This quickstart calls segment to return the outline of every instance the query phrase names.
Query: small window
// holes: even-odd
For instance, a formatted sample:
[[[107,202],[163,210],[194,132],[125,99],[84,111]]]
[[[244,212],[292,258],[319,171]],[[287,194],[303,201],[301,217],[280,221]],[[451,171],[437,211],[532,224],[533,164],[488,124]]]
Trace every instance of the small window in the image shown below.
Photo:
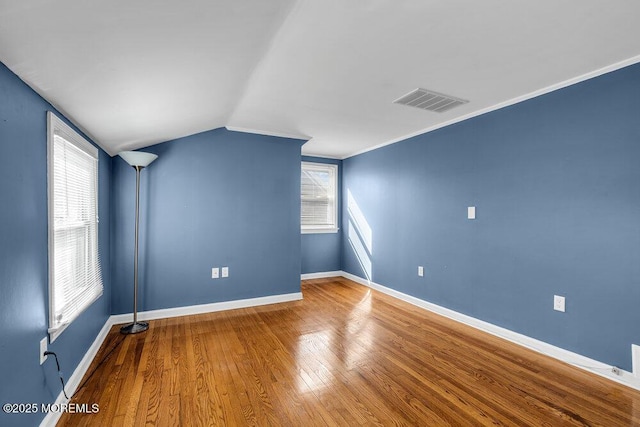
[[[52,341],[76,318],[98,298],[102,295],[103,289],[98,251],[98,149],[89,143],[53,114],[48,112],[48,181],[49,225],[49,331]]]
[[[302,162],[301,175],[301,229],[302,233],[334,233],[338,231],[337,216],[337,165],[305,162]]]

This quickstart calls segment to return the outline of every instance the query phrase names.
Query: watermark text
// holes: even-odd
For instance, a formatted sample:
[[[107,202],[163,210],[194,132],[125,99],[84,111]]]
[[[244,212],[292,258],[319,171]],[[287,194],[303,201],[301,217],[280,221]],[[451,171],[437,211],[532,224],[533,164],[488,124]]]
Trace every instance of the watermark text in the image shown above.
[[[39,403],[6,403],[2,405],[3,412],[10,414],[41,413],[70,413],[93,414],[100,412],[99,404],[95,403],[91,404],[87,403]]]

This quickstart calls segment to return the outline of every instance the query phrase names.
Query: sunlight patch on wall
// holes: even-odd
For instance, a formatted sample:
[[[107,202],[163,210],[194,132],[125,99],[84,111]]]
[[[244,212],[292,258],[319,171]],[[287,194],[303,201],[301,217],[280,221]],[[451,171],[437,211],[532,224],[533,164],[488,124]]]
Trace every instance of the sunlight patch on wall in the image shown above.
[[[372,280],[372,263],[371,259],[364,246],[360,238],[352,221],[350,219],[348,222],[348,239],[355,254],[365,275],[368,280]]]
[[[369,224],[351,192],[350,189],[347,189],[347,207],[348,215],[347,234],[348,240],[367,280],[372,281],[372,243],[373,241],[372,230]]]
[[[369,254],[372,254],[372,232],[371,228],[351,192],[348,188],[347,190],[347,205],[349,217],[352,221],[362,239],[362,241]]]

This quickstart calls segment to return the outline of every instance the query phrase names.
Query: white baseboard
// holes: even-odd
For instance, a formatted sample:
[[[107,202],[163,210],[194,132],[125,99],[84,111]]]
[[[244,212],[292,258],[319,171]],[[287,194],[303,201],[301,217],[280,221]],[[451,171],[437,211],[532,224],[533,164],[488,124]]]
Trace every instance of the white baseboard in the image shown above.
[[[634,389],[640,390],[640,379],[630,372],[620,369],[620,375],[616,375],[612,371],[613,366],[601,362],[510,330],[472,317],[406,294],[343,271],[341,276],[376,290],[414,305],[501,338],[585,370]]]
[[[213,312],[266,305],[299,300],[303,299],[302,292],[293,293],[239,300],[197,305],[148,311],[138,313],[138,320],[152,320]],[[87,352],[65,384],[67,395],[72,396],[83,378],[113,325],[131,322],[133,314],[112,315],[107,320]],[[39,427],[55,427],[62,414],[61,412],[49,412],[41,422]],[[56,399],[55,405],[66,403],[67,401],[62,391]]]
[[[338,277],[342,276],[343,272],[341,271],[331,271],[327,272],[322,272],[312,273],[302,274],[301,276],[301,280],[317,279],[321,278]]]
[[[414,305],[496,336],[575,366],[640,391],[640,379],[628,371],[620,370],[621,375],[616,375],[611,372],[612,366],[581,355],[472,317],[403,293],[343,271],[334,271],[330,272],[314,273],[301,276],[302,280],[331,277],[343,277]],[[151,320],[265,305],[299,300],[303,299],[302,292],[247,299],[140,312],[138,316],[140,320]],[[113,325],[131,321],[132,313],[127,314],[113,315],[108,318],[89,349],[67,381],[66,388],[68,395],[73,395]],[[41,422],[40,427],[54,427],[62,414],[58,412],[49,412]],[[67,403],[64,396],[61,392],[56,399],[55,404]]]
[[[109,317],[103,326],[90,347],[74,371],[65,384],[65,388],[67,395],[72,396],[75,392],[81,381],[87,371],[100,348],[107,336],[113,324],[111,317]],[[48,412],[40,424],[41,427],[55,427],[63,412]],[[67,401],[62,391],[55,400],[55,405],[66,403]]]
[[[138,320],[152,320],[199,314],[259,306],[299,300],[304,299],[300,291],[295,293],[285,294],[254,298],[196,305],[138,312]],[[111,317],[115,324],[127,323],[132,321],[132,312],[127,314],[113,315]]]

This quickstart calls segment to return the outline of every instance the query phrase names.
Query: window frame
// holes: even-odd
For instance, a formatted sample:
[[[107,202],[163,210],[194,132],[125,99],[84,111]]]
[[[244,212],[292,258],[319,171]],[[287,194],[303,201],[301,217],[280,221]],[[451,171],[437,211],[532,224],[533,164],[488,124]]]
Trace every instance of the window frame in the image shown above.
[[[48,207],[48,306],[49,313],[48,320],[48,331],[51,343],[88,308],[103,295],[104,289],[100,270],[99,245],[99,150],[80,135],[52,112],[48,110],[47,115],[47,185]],[[84,301],[80,309],[76,310],[66,323],[57,324],[55,317],[55,289],[56,285],[55,256],[55,229],[54,152],[55,139],[56,135],[60,136],[64,141],[84,153],[94,161],[94,165],[89,172],[91,176],[95,177],[94,187],[95,207],[95,221],[89,220],[85,226],[89,233],[92,226],[95,231],[94,241],[95,254],[91,248],[85,252],[85,259],[94,259],[97,264],[97,283],[87,288],[96,294]],[[88,268],[91,264],[88,260],[83,267]]]
[[[339,230],[339,218],[338,214],[339,196],[339,182],[338,165],[336,164],[325,163],[306,161],[301,161],[301,178],[304,169],[309,169],[319,171],[328,172],[332,180],[333,192],[332,198],[333,200],[332,212],[333,218],[333,224],[325,225],[321,225],[317,224],[313,225],[302,225],[302,215],[301,218],[301,234],[337,233]],[[302,214],[302,181],[301,183],[301,216]]]

